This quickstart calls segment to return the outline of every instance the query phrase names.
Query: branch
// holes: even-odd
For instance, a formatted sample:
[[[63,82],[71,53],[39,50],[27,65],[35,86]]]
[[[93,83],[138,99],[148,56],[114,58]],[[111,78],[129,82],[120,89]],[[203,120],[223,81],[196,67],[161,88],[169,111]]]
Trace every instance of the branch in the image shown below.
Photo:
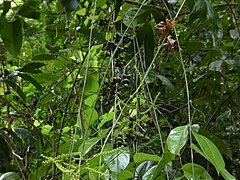
[[[0,129],[0,134],[4,139],[7,143],[12,152],[12,153],[15,158],[18,165],[18,167],[21,173],[23,180],[27,180],[29,175],[29,174],[25,166],[24,167],[23,158],[18,154],[18,150],[15,144],[11,138],[7,135],[3,129]]]

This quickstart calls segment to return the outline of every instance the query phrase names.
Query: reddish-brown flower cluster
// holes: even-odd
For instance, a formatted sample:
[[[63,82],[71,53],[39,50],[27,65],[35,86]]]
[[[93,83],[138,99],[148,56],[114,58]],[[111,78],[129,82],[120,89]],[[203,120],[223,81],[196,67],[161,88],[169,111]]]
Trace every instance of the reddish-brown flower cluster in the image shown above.
[[[174,38],[173,40],[171,35],[168,35],[169,31],[173,28],[178,20],[179,19],[175,19],[171,21],[172,20],[166,19],[166,23],[163,21],[159,22],[155,27],[159,30],[161,34],[159,42],[160,42],[161,45],[166,38],[166,43],[163,44],[163,47],[169,49],[173,49],[175,51],[179,51],[179,48],[178,43]]]

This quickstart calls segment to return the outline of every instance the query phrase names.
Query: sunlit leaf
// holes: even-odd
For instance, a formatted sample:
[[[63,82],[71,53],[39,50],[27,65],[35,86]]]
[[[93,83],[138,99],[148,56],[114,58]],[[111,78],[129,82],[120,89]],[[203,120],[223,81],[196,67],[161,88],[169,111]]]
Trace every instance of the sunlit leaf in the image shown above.
[[[82,156],[86,155],[93,147],[95,145],[100,141],[98,140],[102,140],[101,139],[100,137],[96,137],[86,140],[86,142],[82,143],[80,146],[78,151],[79,151],[81,155],[82,153]]]
[[[161,158],[156,167],[154,173],[153,171],[152,177],[153,179],[159,176],[160,173],[161,175],[162,170],[167,164],[168,163],[174,160],[175,159],[175,155],[171,153],[167,152],[164,152]]]
[[[2,174],[0,177],[1,180],[20,180],[21,178],[19,174],[15,172],[9,172]]]
[[[141,162],[149,160],[150,161],[159,161],[160,159],[160,157],[156,155],[143,153],[136,153],[133,157],[135,163],[141,163]]]
[[[102,116],[102,120],[101,121],[98,125],[98,129],[99,129],[107,122],[113,120],[114,116],[114,113],[112,108],[108,113],[106,113]]]
[[[187,179],[202,180],[202,179],[207,180],[212,180],[212,178],[205,169],[201,166],[197,164],[188,163],[182,166],[182,170],[184,171],[184,175]],[[194,174],[193,172],[194,170]]]
[[[157,166],[156,164],[155,166],[154,166],[147,170],[147,172],[143,175],[142,180],[153,180],[153,174]]]
[[[217,148],[210,140],[205,137],[201,135],[196,133],[194,131],[192,132],[197,141],[201,148],[201,149],[206,157],[207,157],[209,161],[213,164],[216,169],[218,173],[223,169],[225,168],[225,164],[222,156],[220,152]]]
[[[227,155],[231,157],[231,152],[227,146],[222,139],[213,134],[213,133],[202,128],[200,128],[198,132],[199,134],[204,136],[206,137],[214,143],[220,151],[221,153],[222,154]]]
[[[168,136],[167,139],[166,144],[167,142],[167,146],[170,152],[176,155],[180,155],[180,152],[181,150],[185,145],[187,141],[188,137],[188,125],[184,125],[186,126],[181,126],[177,127],[172,130],[171,131]]]
[[[130,154],[128,149],[126,148],[122,148],[124,149],[120,149],[120,150],[115,152],[115,153],[108,155],[106,155],[104,156],[104,160],[106,164],[109,168],[110,170],[116,174],[118,174],[125,169],[128,165],[130,161]]]
[[[87,126],[94,124],[98,118],[98,112],[94,109],[91,108],[83,111],[82,112],[84,121]]]
[[[32,58],[34,60],[53,60],[57,58],[53,55],[49,54],[39,54],[41,55],[37,55]]]

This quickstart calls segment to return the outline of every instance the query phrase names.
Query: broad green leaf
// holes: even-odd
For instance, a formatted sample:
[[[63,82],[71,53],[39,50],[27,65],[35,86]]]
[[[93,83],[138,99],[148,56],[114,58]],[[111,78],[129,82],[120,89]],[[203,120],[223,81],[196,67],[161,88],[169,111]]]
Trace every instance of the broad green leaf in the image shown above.
[[[135,163],[140,163],[144,161],[148,161],[146,160],[151,161],[159,161],[160,159],[160,157],[156,155],[143,153],[136,153],[133,157]]]
[[[22,24],[20,20],[18,19],[12,22],[0,21],[0,31],[2,39],[7,49],[12,55],[16,57],[16,56],[20,54],[20,52],[22,45]]]
[[[166,87],[170,90],[172,95],[175,97],[176,97],[176,90],[174,86],[170,80],[164,76],[159,74],[155,76],[160,80],[160,82],[161,80],[163,84],[167,86]]]
[[[210,161],[206,155],[205,157],[205,155],[196,145],[192,143],[191,146],[191,148],[201,155],[209,161]]]
[[[197,1],[194,6],[190,14],[189,21],[190,25],[193,27],[195,26],[196,27],[202,22],[206,19],[209,19],[213,27],[213,29],[216,35],[220,38],[222,35],[222,26],[220,21],[212,6],[211,6],[207,0],[197,0]]]
[[[114,114],[113,109],[109,109],[111,110],[107,113],[106,113],[102,116],[102,120],[101,121],[98,125],[97,129],[99,129],[107,122],[113,120],[114,116]]]
[[[123,20],[123,22],[126,26],[133,27],[137,26],[137,21],[136,16],[135,16],[137,12],[138,12],[138,8],[132,8],[128,10],[125,14]],[[135,20],[134,18],[135,17]]]
[[[118,180],[123,180],[132,179],[134,175],[133,172],[127,170],[123,170],[123,171],[119,173],[118,178]]]
[[[93,125],[96,121],[98,118],[98,112],[94,109],[91,108],[83,111],[82,112],[84,122],[85,120],[85,125],[90,126],[88,125]]]
[[[30,82],[40,91],[42,91],[43,88],[42,87],[36,79],[35,79],[31,76],[27,74],[23,73],[18,73],[18,77],[19,76],[25,80]]]
[[[34,0],[32,1],[26,1],[20,8],[17,13],[17,15],[18,15],[29,18],[35,19],[39,19],[40,17],[40,12],[38,12],[39,7],[40,3],[39,1]]]
[[[39,54],[41,55],[37,55],[32,58],[34,60],[52,60],[56,59],[56,56],[49,54]]]
[[[209,161],[213,164],[216,169],[218,173],[223,169],[225,168],[225,164],[222,156],[220,152],[217,148],[210,140],[203,136],[192,131],[193,134],[195,138],[200,146],[202,151]]]
[[[44,63],[32,62],[30,63],[29,63],[24,66],[17,71],[24,72],[26,72],[34,74],[41,73],[42,71],[38,69],[44,66],[46,65]]]
[[[154,166],[147,170],[147,172],[143,175],[142,180],[153,180],[153,174],[156,169],[157,165]]]
[[[88,97],[84,100],[84,104],[90,107],[92,107],[97,98],[97,96],[98,95],[94,94]]]
[[[173,161],[175,159],[175,155],[171,153],[167,152],[164,152],[162,156],[155,169],[155,170],[152,175],[153,175],[152,178],[154,179],[159,176],[160,173],[161,175],[162,170],[165,166],[166,165],[171,161]]]
[[[187,41],[186,48],[187,52],[190,54],[194,54],[195,53],[202,48],[204,48],[204,44],[198,41],[189,41],[188,43]]]
[[[22,141],[28,145],[30,145],[32,137],[32,136],[31,132],[27,129],[19,127],[13,127],[14,130],[18,136]]]
[[[146,65],[148,68],[151,63],[153,59],[154,51],[154,43],[155,45],[154,40],[155,38],[153,32],[152,26],[149,24],[151,23],[147,23],[145,26],[145,34],[144,43],[145,57]]]
[[[85,143],[80,145],[79,150],[78,150],[82,156],[84,156],[94,147],[92,146],[96,145],[99,141],[100,140],[102,139],[99,137],[95,137],[87,140],[86,141]],[[84,151],[83,149],[84,147]]]
[[[148,83],[153,83],[156,79],[156,75],[155,71],[151,70],[150,70],[147,75],[145,79],[145,82]],[[146,73],[143,73],[142,77],[144,77]]]
[[[182,166],[182,170],[184,171],[184,175],[187,179],[192,180],[190,179],[199,180],[213,180],[212,178],[205,169],[201,166],[197,164],[188,163]],[[193,168],[194,170],[194,177],[193,174]]]
[[[188,125],[184,125],[186,126],[181,126],[177,127],[172,130],[171,131],[167,138],[167,141],[166,141],[168,149],[170,152],[176,155],[180,155],[180,152],[181,150],[185,145],[187,141],[188,137]]]
[[[86,92],[92,93],[96,93],[97,92],[99,88],[98,75],[96,74],[90,74],[92,75],[88,75],[86,82],[86,84],[85,88]]]
[[[0,180],[20,180],[21,178],[19,174],[15,172],[6,172],[8,173],[4,173],[4,174],[0,176]]]
[[[3,1],[3,11],[1,15],[4,16],[5,16],[7,12],[8,12],[11,7],[11,2],[9,1]]]
[[[229,173],[226,169],[222,169],[220,172],[220,173],[224,178],[226,180],[236,180],[236,178]]]
[[[229,155],[227,156],[231,157],[231,152],[227,146],[222,139],[218,137],[211,132],[203,129],[201,127],[198,132],[199,134],[204,136],[206,137],[214,143],[220,151],[222,153],[220,154]]]
[[[148,6],[143,6],[139,11],[139,8],[135,8],[135,7],[128,10],[125,14],[123,19],[123,23],[127,26],[131,27],[135,27],[138,23],[142,23],[146,22],[146,20],[153,9],[152,7]]]
[[[113,172],[118,175],[121,172],[127,167],[130,161],[130,153],[128,149],[129,148],[125,148],[121,149],[112,154],[106,155],[104,156],[104,160],[106,164],[112,172]]]
[[[41,129],[42,134],[47,135],[51,135],[49,134],[53,127],[50,125],[45,125],[43,126],[42,127],[42,131]]]

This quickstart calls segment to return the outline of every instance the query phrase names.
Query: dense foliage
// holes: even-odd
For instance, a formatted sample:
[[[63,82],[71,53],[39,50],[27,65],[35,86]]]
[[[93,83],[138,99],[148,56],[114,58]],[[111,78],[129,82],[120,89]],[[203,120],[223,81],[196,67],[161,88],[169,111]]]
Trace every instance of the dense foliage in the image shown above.
[[[239,19],[239,0],[214,0],[167,0],[86,0],[2,0],[0,8],[0,73],[0,171],[1,179],[127,179],[228,179],[240,179],[240,143],[239,139],[240,129],[239,113],[240,105],[240,91]]]

